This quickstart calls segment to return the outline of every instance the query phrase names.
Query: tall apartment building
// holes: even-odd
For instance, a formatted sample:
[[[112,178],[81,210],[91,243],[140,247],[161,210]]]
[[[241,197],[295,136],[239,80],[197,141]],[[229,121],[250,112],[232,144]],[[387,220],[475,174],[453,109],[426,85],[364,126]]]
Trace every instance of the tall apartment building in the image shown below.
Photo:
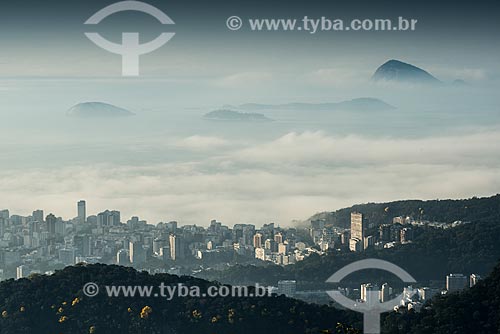
[[[446,289],[448,292],[452,292],[459,291],[469,286],[469,279],[468,277],[461,274],[450,274],[446,276]]]
[[[353,212],[351,215],[351,236],[349,246],[351,251],[360,251],[364,250],[366,224],[362,213]]]
[[[86,221],[86,202],[83,200],[82,200],[77,203],[78,222],[81,224],[85,223]]]
[[[178,236],[172,234],[169,238],[170,248],[170,258],[175,261],[178,260],[184,259],[186,254],[185,253],[185,245],[182,239]]]

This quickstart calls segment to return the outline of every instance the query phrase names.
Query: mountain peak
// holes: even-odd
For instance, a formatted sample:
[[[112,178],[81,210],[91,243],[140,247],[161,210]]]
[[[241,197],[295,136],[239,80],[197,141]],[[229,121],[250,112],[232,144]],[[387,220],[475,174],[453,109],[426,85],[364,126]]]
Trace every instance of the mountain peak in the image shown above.
[[[391,59],[386,62],[379,67],[376,71],[372,77],[373,80],[378,81],[384,80],[387,81],[392,81],[414,83],[436,84],[442,82],[428,72],[414,65],[397,60]]]

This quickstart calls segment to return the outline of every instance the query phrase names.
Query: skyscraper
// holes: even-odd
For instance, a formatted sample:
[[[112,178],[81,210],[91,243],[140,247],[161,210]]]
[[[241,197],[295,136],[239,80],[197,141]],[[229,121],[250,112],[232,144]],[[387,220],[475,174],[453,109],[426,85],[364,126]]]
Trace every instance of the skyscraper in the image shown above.
[[[180,237],[172,234],[169,238],[170,244],[170,258],[175,261],[178,260],[185,258],[184,243]]]
[[[98,227],[110,227],[119,225],[121,221],[121,215],[119,211],[111,211],[107,210],[103,212],[102,212],[97,215],[97,223]]]
[[[160,249],[168,245],[168,241],[161,238],[155,238],[153,241],[153,253],[154,253],[158,255],[160,253]]]
[[[368,249],[370,247],[374,246],[374,239],[372,235],[364,237],[364,241],[363,243],[364,249]]]
[[[6,228],[6,219],[2,217],[0,217],[0,239],[3,239]]]
[[[242,238],[238,241],[244,245],[252,245],[253,243],[253,237],[255,233],[255,226],[250,224],[246,224],[248,225],[244,225],[242,231]]]
[[[167,232],[175,233],[178,227],[178,223],[175,221],[171,221],[165,224]]]
[[[9,210],[5,209],[4,210],[0,210],[0,218],[2,218],[6,220],[7,220],[11,217],[10,216]]]
[[[129,264],[129,255],[126,249],[122,249],[118,251],[116,257],[116,261],[118,265],[122,265],[124,266]]]
[[[350,251],[359,251],[364,249],[364,242],[366,225],[362,213],[352,212],[351,215],[351,228]]]
[[[59,250],[59,260],[65,265],[74,265],[75,263],[76,256],[76,252],[74,248],[65,248]]]
[[[42,222],[43,222],[44,212],[43,210],[36,210],[32,212],[33,221]]]
[[[469,279],[468,277],[461,274],[450,274],[446,276],[446,289],[448,292],[452,292],[459,291],[465,288],[469,285]]]
[[[129,253],[130,261],[134,266],[142,264],[147,261],[146,260],[146,253],[141,242],[137,241],[130,241],[129,246]]]
[[[166,261],[170,260],[170,247],[165,247],[167,246],[159,248],[161,249],[159,254],[161,259],[166,262]]]
[[[361,284],[361,290],[360,288],[361,296],[361,300],[364,302],[370,303],[370,300],[378,301],[380,298],[380,293],[379,289],[377,285],[372,285],[371,283],[367,283],[365,284]]]
[[[46,218],[47,232],[48,230],[49,236],[50,238],[54,238],[56,235],[56,225],[57,219],[53,214],[49,214]]]
[[[389,300],[391,293],[391,289],[388,283],[384,283],[381,288],[380,293],[380,300],[382,303],[385,302],[389,301]]]
[[[78,221],[81,225],[82,224],[86,222],[86,202],[83,200],[82,200],[77,203]]]
[[[16,278],[19,279],[24,278],[29,274],[29,270],[27,266],[23,265],[21,265],[16,268]]]
[[[469,279],[470,283],[469,286],[472,287],[476,285],[479,280],[481,280],[481,276],[476,274],[471,274],[470,277],[470,281]]]
[[[254,248],[258,248],[262,247],[262,234],[258,233],[256,233],[253,238],[253,244]]]
[[[265,245],[264,247],[272,252],[277,252],[278,246],[275,241],[274,239],[266,239],[264,245]]]
[[[296,286],[297,282],[294,280],[282,280],[278,281],[278,292],[279,294],[283,294],[287,296],[292,297],[295,295],[296,291]]]
[[[392,241],[391,240],[391,226],[388,224],[384,224],[379,227],[379,237],[380,241],[384,242],[384,243]]]
[[[288,254],[289,246],[288,242],[284,241],[286,242],[278,244],[278,253],[284,255]]]
[[[73,244],[76,249],[76,252],[77,256],[84,256],[82,257],[90,256],[92,253],[92,241],[91,236],[87,235],[75,235],[73,238]]]
[[[360,291],[360,299],[365,302],[367,301],[367,291],[369,290],[373,290],[372,284],[368,283],[364,283],[366,284],[361,284]]]
[[[352,214],[351,212],[351,238],[360,240],[364,240],[364,231],[365,227],[363,221],[363,215],[360,213],[353,212]]]

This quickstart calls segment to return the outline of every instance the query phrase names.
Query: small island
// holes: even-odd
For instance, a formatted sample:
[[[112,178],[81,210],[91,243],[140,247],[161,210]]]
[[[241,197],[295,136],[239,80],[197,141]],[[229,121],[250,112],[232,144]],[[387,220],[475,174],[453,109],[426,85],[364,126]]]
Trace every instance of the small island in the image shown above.
[[[373,81],[388,81],[401,82],[425,84],[441,84],[442,82],[431,74],[425,70],[411,64],[406,63],[398,60],[393,59],[386,62],[379,67],[373,75],[372,78]]]
[[[240,105],[236,108],[250,112],[252,111],[269,110],[302,111],[315,112],[324,112],[347,111],[360,112],[369,111],[373,112],[382,111],[389,111],[397,108],[377,98],[364,97],[338,102],[314,103],[307,103],[299,102],[283,104],[268,104],[248,103]]]
[[[127,117],[135,114],[127,110],[110,104],[99,102],[86,102],[75,105],[66,112],[67,116],[77,118],[118,118]]]
[[[203,118],[208,120],[227,121],[235,121],[256,122],[269,122],[273,120],[262,114],[256,113],[239,112],[237,111],[226,109],[216,110],[205,114]]]

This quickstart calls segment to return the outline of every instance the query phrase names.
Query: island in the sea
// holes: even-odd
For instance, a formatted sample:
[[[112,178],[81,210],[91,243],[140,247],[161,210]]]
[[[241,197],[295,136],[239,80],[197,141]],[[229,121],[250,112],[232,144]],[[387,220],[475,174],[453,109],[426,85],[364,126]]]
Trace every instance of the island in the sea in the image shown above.
[[[76,105],[69,109],[66,114],[70,117],[81,118],[112,118],[125,117],[135,115],[131,111],[109,104],[101,102],[84,102]]]
[[[221,110],[216,110],[208,113],[204,115],[204,119],[210,120],[225,121],[235,121],[258,122],[268,122],[273,120],[260,113],[242,112],[226,109],[219,109]]]
[[[441,84],[442,82],[424,69],[418,67],[408,63],[403,62],[398,60],[393,59],[386,62],[379,67],[372,76],[372,80],[377,81],[388,81],[401,82],[425,84]]]

